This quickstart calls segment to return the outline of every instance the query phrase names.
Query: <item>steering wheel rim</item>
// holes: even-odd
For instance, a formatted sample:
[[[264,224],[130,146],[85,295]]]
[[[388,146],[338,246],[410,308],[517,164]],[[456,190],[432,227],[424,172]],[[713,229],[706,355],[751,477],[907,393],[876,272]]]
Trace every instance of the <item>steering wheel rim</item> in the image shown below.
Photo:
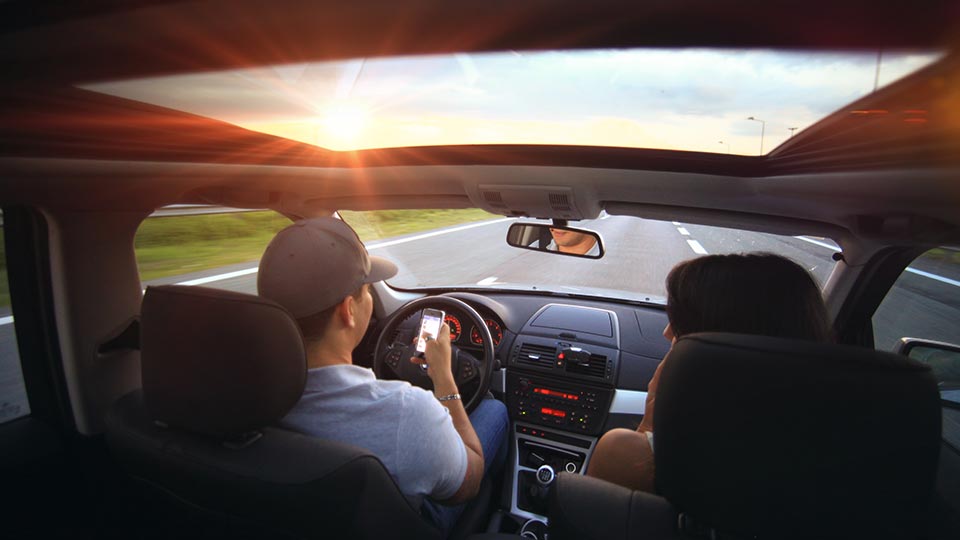
[[[398,344],[390,342],[394,333],[399,325],[412,314],[425,308],[438,307],[457,310],[465,314],[480,332],[483,350],[483,356],[479,363],[479,383],[475,393],[463,401],[465,409],[469,413],[475,409],[488,391],[491,383],[495,352],[492,336],[483,318],[473,307],[458,299],[448,296],[426,296],[407,303],[396,311],[386,320],[379,333],[374,354],[374,372],[378,378],[382,378],[387,367],[385,357],[389,351],[395,350]],[[413,365],[408,360],[411,355],[407,355],[410,344],[399,344],[401,348],[401,363]],[[422,386],[404,376],[404,369],[398,370],[390,368],[398,377],[417,386]],[[458,353],[459,349],[453,346],[451,350]],[[451,367],[455,367],[454,358]],[[412,373],[406,370],[406,374]],[[459,379],[455,373],[455,379]]]

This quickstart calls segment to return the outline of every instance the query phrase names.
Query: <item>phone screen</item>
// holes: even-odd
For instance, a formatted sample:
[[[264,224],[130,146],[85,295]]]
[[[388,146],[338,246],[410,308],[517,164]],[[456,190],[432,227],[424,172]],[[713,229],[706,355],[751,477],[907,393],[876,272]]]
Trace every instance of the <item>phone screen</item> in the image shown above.
[[[419,352],[425,352],[427,338],[436,339],[439,334],[440,326],[443,322],[444,316],[445,315],[443,311],[431,309],[425,309],[422,316],[416,349]]]

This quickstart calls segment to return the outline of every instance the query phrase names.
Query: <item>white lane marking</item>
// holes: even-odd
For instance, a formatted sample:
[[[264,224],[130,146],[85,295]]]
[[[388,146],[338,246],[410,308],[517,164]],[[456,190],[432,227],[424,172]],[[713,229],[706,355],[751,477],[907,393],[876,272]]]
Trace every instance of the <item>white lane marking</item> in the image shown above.
[[[513,218],[504,218],[495,220],[488,221],[450,228],[401,239],[383,242],[366,246],[368,250],[372,250],[413,241],[428,238],[459,231],[493,224],[511,220]]]
[[[441,230],[401,239],[374,244],[366,246],[368,250],[376,249],[418,240],[473,228],[511,220],[513,218],[504,218],[495,220],[476,223]],[[258,272],[258,267],[254,267],[246,269],[176,283],[178,285],[194,286],[251,274]],[[0,321],[0,325],[4,324]]]
[[[698,241],[692,239],[688,239],[687,242],[693,251],[698,254],[703,255],[709,254]]]
[[[0,318],[0,326],[10,324],[14,322],[14,317],[12,316],[8,316]]]
[[[688,236],[690,235],[689,231],[686,228],[682,227],[678,227],[678,231],[681,235]]]
[[[829,249],[836,252],[840,252],[841,250],[839,247],[809,238],[802,236],[794,236],[794,238],[816,245],[822,247]]]
[[[485,278],[477,282],[477,285],[488,285],[492,284],[497,281],[497,277],[495,276],[490,276],[492,277]]]
[[[909,267],[905,271],[944,283],[951,285],[960,287],[960,281],[952,279]],[[802,236],[795,236],[795,238],[829,249],[836,252],[842,251],[838,247]]]
[[[675,226],[680,226],[681,224],[680,222],[674,221],[671,223]]]
[[[176,283],[178,285],[194,286],[208,283],[256,273],[258,272],[258,267],[251,268],[235,271],[217,275]]]
[[[909,267],[905,271],[912,273],[951,285],[960,287],[960,281],[955,280]]]

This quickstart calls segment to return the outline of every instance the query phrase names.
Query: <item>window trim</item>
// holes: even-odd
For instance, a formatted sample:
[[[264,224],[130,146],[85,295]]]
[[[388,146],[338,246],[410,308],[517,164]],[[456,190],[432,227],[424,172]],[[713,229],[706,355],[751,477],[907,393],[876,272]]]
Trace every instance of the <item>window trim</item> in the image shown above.
[[[834,323],[834,331],[838,343],[863,346],[875,348],[872,320],[876,311],[901,274],[911,262],[931,248],[927,246],[900,246],[881,249],[870,258],[851,289],[839,311]]]
[[[72,430],[76,428],[64,373],[55,316],[52,289],[48,225],[42,214],[35,209],[22,206],[3,206],[4,236],[12,311],[15,318],[14,327],[18,345],[19,356],[30,409],[30,416],[63,430]]]

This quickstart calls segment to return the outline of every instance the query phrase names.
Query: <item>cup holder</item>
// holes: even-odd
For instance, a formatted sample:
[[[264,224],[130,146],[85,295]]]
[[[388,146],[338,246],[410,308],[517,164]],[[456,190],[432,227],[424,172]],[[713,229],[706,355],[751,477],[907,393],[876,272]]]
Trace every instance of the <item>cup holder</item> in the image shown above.
[[[530,519],[520,528],[520,537],[532,540],[546,540],[547,524],[540,520],[534,519]]]

